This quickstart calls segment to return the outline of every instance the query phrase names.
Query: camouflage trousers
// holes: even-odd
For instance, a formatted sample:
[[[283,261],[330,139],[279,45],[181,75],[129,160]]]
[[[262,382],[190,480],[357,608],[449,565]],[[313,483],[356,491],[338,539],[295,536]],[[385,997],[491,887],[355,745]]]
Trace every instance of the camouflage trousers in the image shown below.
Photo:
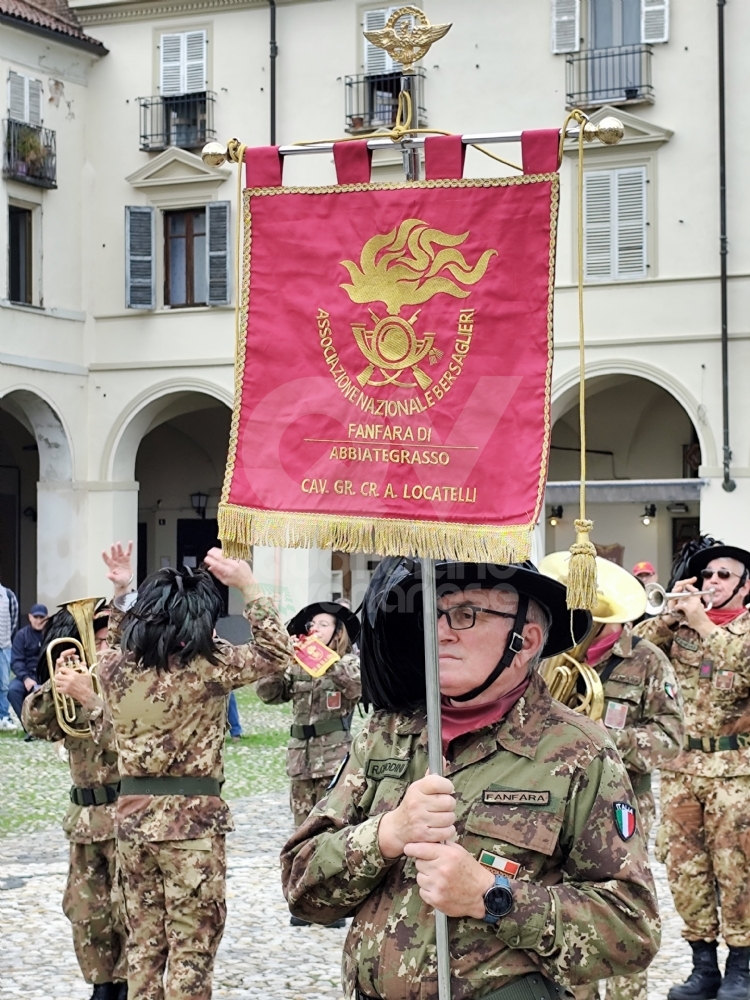
[[[648,990],[647,971],[644,970],[629,976],[615,976],[605,981],[605,992],[606,1000],[647,1000]],[[644,838],[648,840],[656,816],[655,803],[652,793],[648,791],[637,796],[639,819]],[[586,986],[576,986],[573,991],[576,1000],[599,1000],[599,990],[597,982]]]
[[[133,1000],[211,1000],[214,958],[223,934],[226,917],[225,891],[226,871],[225,836],[218,835],[199,840],[154,842],[140,844],[118,841],[128,937],[128,999]]]
[[[290,790],[290,807],[293,814],[295,828],[299,827],[306,820],[316,803],[325,796],[327,788],[331,781],[331,777],[323,777],[321,778],[292,778]]]
[[[111,839],[88,844],[70,843],[70,860],[68,878],[62,905],[63,911],[72,925],[74,947],[79,965],[86,983],[93,984],[127,980],[125,935],[116,869],[116,841]]]
[[[681,773],[664,772],[662,776],[661,797],[668,880],[676,909],[684,922],[683,937],[690,941],[717,939],[720,930],[727,944],[736,947],[750,947],[750,776],[707,778]]]

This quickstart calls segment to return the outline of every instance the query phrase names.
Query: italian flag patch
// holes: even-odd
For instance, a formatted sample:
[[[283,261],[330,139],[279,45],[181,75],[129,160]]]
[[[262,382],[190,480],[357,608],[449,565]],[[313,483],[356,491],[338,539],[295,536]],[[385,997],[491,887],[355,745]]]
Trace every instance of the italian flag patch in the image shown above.
[[[624,841],[627,841],[634,835],[636,827],[636,816],[635,809],[627,803],[623,802],[615,802],[613,806],[615,824],[619,834]]]

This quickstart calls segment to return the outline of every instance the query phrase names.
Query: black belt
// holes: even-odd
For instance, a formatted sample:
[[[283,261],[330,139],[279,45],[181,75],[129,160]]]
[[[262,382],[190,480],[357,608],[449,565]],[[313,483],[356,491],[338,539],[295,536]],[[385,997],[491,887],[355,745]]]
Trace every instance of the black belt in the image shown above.
[[[72,803],[78,806],[87,807],[108,804],[115,802],[118,796],[120,785],[118,783],[92,787],[82,787],[72,786],[70,790],[70,799]]]
[[[706,752],[715,752],[750,748],[750,733],[741,733],[715,737],[702,737],[684,736],[684,750],[700,750]]]
[[[208,777],[178,776],[148,776],[146,777],[122,777],[120,783],[120,795],[175,795],[194,796],[198,795],[219,796],[221,792],[222,782],[216,779]]]
[[[564,997],[571,997],[571,993],[563,987],[556,984],[538,973],[533,973],[519,978],[488,994],[482,995],[481,1000],[559,1000]],[[362,992],[357,989],[356,994],[357,1000],[377,1000]]]
[[[292,725],[290,729],[291,738],[308,740],[314,737],[341,731],[348,732],[348,727],[344,718],[340,718],[309,725]]]

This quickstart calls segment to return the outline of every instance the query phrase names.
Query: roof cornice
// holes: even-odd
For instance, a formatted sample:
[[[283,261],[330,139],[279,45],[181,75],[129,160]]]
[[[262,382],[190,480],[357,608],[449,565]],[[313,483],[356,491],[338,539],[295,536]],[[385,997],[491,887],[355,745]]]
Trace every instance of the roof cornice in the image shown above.
[[[225,10],[242,10],[268,7],[268,0],[119,0],[119,2],[95,4],[70,4],[82,25],[89,25],[152,20],[216,13]],[[293,4],[331,2],[331,0],[277,0],[279,7]]]

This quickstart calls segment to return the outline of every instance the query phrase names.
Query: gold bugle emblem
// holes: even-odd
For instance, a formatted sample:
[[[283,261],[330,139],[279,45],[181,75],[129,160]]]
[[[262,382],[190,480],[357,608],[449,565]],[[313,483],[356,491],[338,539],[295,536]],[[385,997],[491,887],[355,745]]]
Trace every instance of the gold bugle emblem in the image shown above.
[[[353,302],[368,304],[381,301],[389,314],[381,318],[370,308],[369,313],[375,327],[369,331],[362,322],[350,324],[356,342],[368,364],[356,379],[363,388],[367,385],[429,388],[433,380],[420,365],[425,359],[435,365],[444,352],[434,347],[435,333],[425,333],[420,339],[414,328],[420,308],[406,320],[398,314],[403,306],[421,305],[440,292],[462,299],[471,294],[460,285],[474,285],[483,277],[496,250],[486,249],[472,267],[457,248],[468,238],[469,232],[454,235],[443,232],[418,219],[407,219],[389,233],[372,236],[364,245],[358,266],[354,261],[341,261],[352,281],[341,285]],[[401,374],[410,369],[415,381],[401,381]],[[376,368],[382,373],[382,378],[374,378]]]

